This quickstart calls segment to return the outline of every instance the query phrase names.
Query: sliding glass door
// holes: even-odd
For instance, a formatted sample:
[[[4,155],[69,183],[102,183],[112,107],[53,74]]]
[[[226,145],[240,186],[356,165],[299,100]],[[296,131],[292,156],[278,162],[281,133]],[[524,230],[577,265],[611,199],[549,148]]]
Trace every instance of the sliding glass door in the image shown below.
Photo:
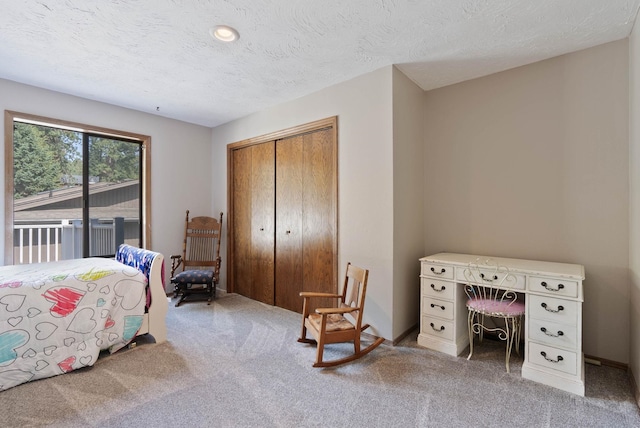
[[[63,128],[46,124],[14,120],[13,157],[13,172],[14,264],[98,256],[113,256],[121,242],[142,247],[143,225],[142,208],[143,146],[142,141]]]
[[[88,186],[83,186],[84,198],[88,202],[84,215],[84,223],[90,227],[84,227],[84,256],[113,256],[118,246],[126,241],[135,246],[142,247],[142,229],[141,213],[142,185],[141,175],[142,163],[142,143],[134,141],[110,138],[91,134],[84,134],[86,148],[82,151],[85,155]]]

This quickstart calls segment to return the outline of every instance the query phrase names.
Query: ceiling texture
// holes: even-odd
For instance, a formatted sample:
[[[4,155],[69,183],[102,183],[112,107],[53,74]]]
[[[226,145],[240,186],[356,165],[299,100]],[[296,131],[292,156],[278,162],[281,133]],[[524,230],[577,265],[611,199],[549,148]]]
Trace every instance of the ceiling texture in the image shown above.
[[[109,0],[0,0],[0,74],[1,78],[210,127],[227,122],[393,64],[426,91],[627,37],[631,32],[640,4],[638,0]],[[232,26],[241,34],[238,41],[226,44],[211,38],[209,29],[220,24]]]

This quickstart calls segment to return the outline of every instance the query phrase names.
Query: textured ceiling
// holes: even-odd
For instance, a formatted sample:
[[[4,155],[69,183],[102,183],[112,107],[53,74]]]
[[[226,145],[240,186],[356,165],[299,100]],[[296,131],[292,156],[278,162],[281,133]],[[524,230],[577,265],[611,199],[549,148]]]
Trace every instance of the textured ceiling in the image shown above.
[[[389,65],[394,64],[425,90],[432,89],[627,37],[633,27],[640,0],[228,0],[0,0],[0,78],[20,82],[202,125],[215,126]],[[225,45],[210,38],[209,29],[219,24],[234,26],[240,33],[239,41]]]

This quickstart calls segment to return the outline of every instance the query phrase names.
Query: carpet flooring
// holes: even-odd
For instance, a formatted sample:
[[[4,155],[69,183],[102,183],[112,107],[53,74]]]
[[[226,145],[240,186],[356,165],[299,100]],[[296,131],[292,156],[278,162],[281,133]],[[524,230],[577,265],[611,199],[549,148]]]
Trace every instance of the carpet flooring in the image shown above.
[[[0,393],[0,427],[11,427],[397,427],[640,427],[640,414],[632,396],[628,375],[623,369],[586,365],[586,397],[581,397],[520,378],[522,358],[513,356],[510,375],[506,373],[503,360],[504,344],[487,340],[476,347],[472,360],[444,355],[417,346],[415,332],[395,347],[385,343],[360,360],[335,368],[314,370],[315,347],[296,342],[300,327],[300,314],[262,304],[234,294],[221,293],[209,307],[203,302],[185,303],[177,308],[171,306],[167,317],[168,342],[156,345],[149,337],[138,339],[137,347],[101,357],[93,367],[21,385]],[[352,345],[334,345],[325,354],[329,359],[349,352]]]

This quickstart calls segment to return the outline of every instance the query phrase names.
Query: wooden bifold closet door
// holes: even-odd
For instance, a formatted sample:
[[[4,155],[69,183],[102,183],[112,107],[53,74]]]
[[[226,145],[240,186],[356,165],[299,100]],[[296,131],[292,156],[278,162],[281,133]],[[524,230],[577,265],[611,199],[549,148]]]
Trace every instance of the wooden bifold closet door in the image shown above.
[[[229,277],[228,289],[256,300],[298,312],[302,311],[302,300],[299,296],[300,291],[337,292],[337,160],[336,119],[332,118],[274,134],[229,145],[230,186]],[[320,306],[332,306],[332,301],[321,302]]]
[[[232,213],[233,223],[233,262],[233,284],[235,292],[265,303],[274,304],[274,251],[275,183],[274,142],[268,142],[233,151],[233,194],[234,208]]]

